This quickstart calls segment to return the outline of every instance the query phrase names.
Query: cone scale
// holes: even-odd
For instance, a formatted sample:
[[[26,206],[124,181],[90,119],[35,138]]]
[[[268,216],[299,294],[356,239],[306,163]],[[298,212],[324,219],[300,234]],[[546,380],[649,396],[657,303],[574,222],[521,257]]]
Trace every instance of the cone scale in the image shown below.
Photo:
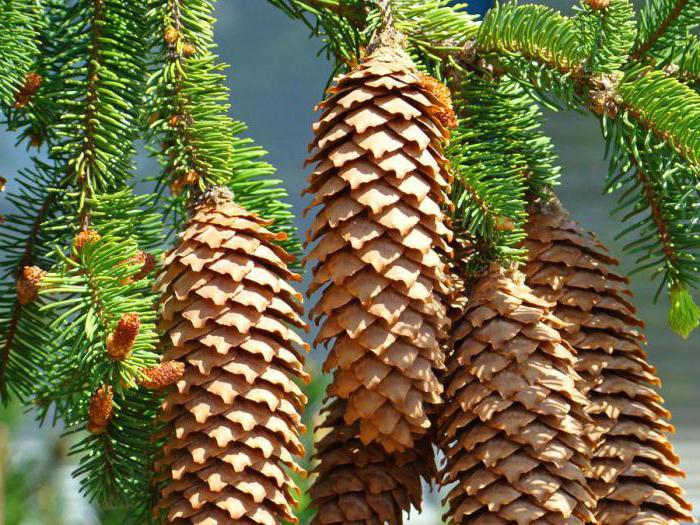
[[[576,524],[593,523],[593,494],[587,485],[584,473],[587,468],[590,445],[584,434],[586,397],[581,393],[581,379],[573,370],[575,359],[572,349],[560,336],[561,322],[550,313],[550,303],[535,296],[525,284],[522,272],[493,265],[484,276],[477,279],[467,290],[468,303],[453,325],[450,354],[445,377],[445,404],[439,417],[438,442],[445,455],[445,464],[441,473],[441,484],[447,488],[448,519],[451,524]]]
[[[525,245],[529,253],[529,262],[525,269],[527,280],[537,295],[557,303],[555,314],[566,323],[562,333],[578,353],[577,370],[585,380],[591,403],[587,410],[593,420],[585,431],[596,441],[589,474],[590,484],[599,499],[596,512],[597,521],[608,525],[674,524],[692,522],[691,507],[676,480],[684,475],[679,466],[679,459],[668,440],[668,433],[674,429],[667,421],[671,414],[663,406],[663,400],[654,389],[660,382],[642,347],[645,342],[642,323],[636,316],[626,278],[615,273],[613,269],[618,263],[598,240],[572,220],[557,201],[553,200],[533,211],[526,229],[528,236]]]
[[[163,416],[169,433],[157,469],[163,487],[160,505],[166,523],[184,524],[247,524],[274,525],[297,520],[293,514],[295,487],[289,472],[302,472],[294,457],[304,454],[298,433],[302,429],[301,416],[306,400],[297,383],[305,379],[301,349],[306,347],[294,329],[305,327],[299,295],[288,282],[299,278],[286,268],[293,258],[273,242],[280,237],[268,231],[266,222],[233,203],[229,192],[217,189],[196,207],[178,246],[167,255],[155,286],[163,293],[159,304],[165,349],[164,360],[183,364],[184,371],[164,401]]]
[[[429,408],[440,401],[441,387],[434,372],[444,366],[440,344],[448,324],[444,304],[446,268],[441,256],[449,252],[450,233],[442,209],[447,202],[449,178],[442,149],[448,134],[440,119],[445,113],[445,102],[432,91],[401,48],[382,46],[365,58],[357,68],[339,79],[320,108],[323,114],[314,127],[315,138],[310,147],[315,168],[306,191],[314,196],[310,208],[318,207],[315,220],[307,233],[307,242],[314,245],[308,257],[312,266],[313,279],[309,293],[321,291],[321,297],[310,316],[322,325],[316,342],[331,347],[323,371],[335,373],[328,393],[347,400],[344,421],[350,425],[358,422],[362,443],[379,442],[389,452],[407,450],[429,430]]]
[[[387,453],[379,443],[363,444],[358,437],[358,424],[348,425],[344,420],[346,400],[334,399],[323,411],[324,420],[318,427],[320,438],[316,445],[315,459],[319,462],[314,471],[317,477],[310,491],[313,506],[318,511],[311,525],[355,524],[360,525],[399,525],[403,523],[403,515],[413,507],[420,510],[422,498],[421,482],[431,483],[436,474],[432,448],[429,441],[424,439],[413,449],[400,453]]]

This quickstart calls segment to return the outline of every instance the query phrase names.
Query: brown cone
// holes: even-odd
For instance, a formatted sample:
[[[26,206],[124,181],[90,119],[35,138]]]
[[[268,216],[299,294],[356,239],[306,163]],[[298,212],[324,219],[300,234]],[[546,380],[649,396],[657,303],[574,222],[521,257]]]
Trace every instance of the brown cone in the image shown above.
[[[278,237],[264,227],[269,224],[226,199],[204,201],[195,210],[178,246],[167,255],[156,285],[162,293],[160,326],[167,346],[163,359],[181,361],[185,366],[184,373],[164,402],[164,417],[171,431],[158,467],[163,480],[161,508],[167,522],[181,524],[250,524],[272,525],[295,520],[293,513],[295,487],[288,470],[301,471],[294,458],[304,453],[298,434],[303,428],[300,415],[307,400],[294,380],[306,379],[300,347],[307,347],[291,327],[302,327],[300,296],[287,282],[298,278],[286,268],[291,257],[272,242]]]
[[[538,295],[557,303],[555,314],[567,324],[562,333],[578,352],[577,369],[586,382],[591,402],[588,411],[594,422],[586,431],[597,441],[588,478],[599,499],[596,514],[598,521],[607,525],[673,524],[692,521],[691,508],[675,478],[682,477],[678,459],[666,437],[673,427],[665,420],[671,415],[663,406],[663,401],[653,388],[660,383],[642,348],[645,341],[642,331],[643,323],[636,317],[626,279],[610,270],[619,263],[593,235],[582,230],[555,201],[532,214],[527,228],[528,238],[526,242],[530,261],[526,268],[529,283]]]
[[[429,483],[435,478],[435,466],[432,448],[429,440],[421,440],[415,448],[401,453],[388,453],[377,443],[363,444],[358,436],[358,424],[346,425],[344,418],[346,400],[336,399],[324,409],[325,419],[318,429],[326,434],[317,442],[315,458],[319,463],[315,469],[317,476],[310,492],[317,513],[311,524],[316,525],[350,524],[355,525],[399,525],[403,523],[403,513],[409,511],[412,505],[420,511],[422,496],[421,479]]]
[[[562,324],[549,312],[550,304],[534,295],[523,282],[524,276],[518,270],[506,270],[494,265],[485,276],[478,279],[469,290],[467,307],[452,329],[453,352],[448,361],[445,383],[445,407],[440,417],[438,435],[446,460],[441,476],[442,485],[452,487],[446,497],[452,522],[460,524],[577,524],[592,523],[593,496],[584,479],[591,445],[584,435],[586,397],[580,392],[580,378],[573,370],[575,358],[570,346],[562,340],[558,329]]]
[[[313,319],[323,321],[316,343],[330,344],[331,350],[323,370],[335,372],[329,394],[348,400],[345,420],[350,425],[358,420],[363,443],[378,441],[390,452],[412,448],[415,439],[426,433],[430,425],[427,407],[440,401],[441,386],[434,376],[445,360],[439,345],[448,323],[441,295],[446,293],[446,268],[440,256],[449,252],[450,233],[442,207],[446,204],[449,178],[441,148],[448,133],[437,116],[445,107],[418,74],[404,51],[382,46],[350,73],[340,78],[322,105],[322,117],[314,127],[316,137],[310,147],[314,152],[309,161],[316,163],[307,192],[315,195],[311,207],[321,206],[307,236],[307,242],[316,243],[308,258],[315,262],[310,293],[323,288],[323,295],[311,313]]]

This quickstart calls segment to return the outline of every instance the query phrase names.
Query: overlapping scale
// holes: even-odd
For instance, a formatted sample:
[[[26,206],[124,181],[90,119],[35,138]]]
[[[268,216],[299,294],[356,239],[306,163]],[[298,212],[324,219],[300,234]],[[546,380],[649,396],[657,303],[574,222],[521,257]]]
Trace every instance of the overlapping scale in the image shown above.
[[[445,109],[444,102],[430,90],[403,50],[381,46],[350,73],[340,78],[320,107],[323,114],[314,127],[311,162],[315,164],[307,192],[314,196],[310,208],[319,207],[306,241],[314,246],[307,259],[313,263],[310,293],[321,290],[321,297],[310,314],[321,326],[316,343],[331,346],[324,370],[335,372],[329,394],[347,400],[345,420],[348,425],[358,422],[363,443],[380,442],[388,452],[408,449],[429,429],[429,407],[440,401],[441,387],[434,372],[443,367],[444,358],[440,346],[448,323],[442,296],[446,293],[446,267],[442,257],[449,252],[450,233],[445,212],[450,179],[442,149],[448,133],[438,117]]]
[[[523,273],[493,265],[484,276],[477,279],[467,291],[468,303],[452,328],[452,349],[445,378],[445,403],[438,422],[438,441],[445,455],[445,464],[441,473],[441,483],[447,490],[448,518],[451,523],[489,525],[592,524],[594,497],[585,480],[591,445],[585,435],[587,401],[581,390],[581,379],[574,370],[575,357],[571,347],[560,337],[561,322],[551,314],[549,302],[535,296],[525,284]]]
[[[526,229],[528,236],[525,245],[529,253],[529,262],[526,268],[528,283],[539,296],[556,303],[555,314],[566,323],[562,333],[578,353],[577,370],[585,380],[591,401],[588,412],[594,421],[585,430],[596,442],[589,474],[590,484],[599,498],[596,514],[598,521],[607,525],[673,524],[692,522],[691,507],[676,480],[684,475],[679,467],[679,460],[667,438],[673,427],[667,421],[670,416],[655,388],[660,382],[644,351],[643,323],[636,316],[626,278],[614,273],[618,262],[595,237],[572,220],[557,201],[553,201],[533,211]]]
[[[389,453],[378,443],[363,444],[358,436],[358,423],[348,425],[344,419],[346,401],[336,398],[327,405],[323,412],[324,421],[317,427],[320,435],[315,456],[318,463],[314,471],[317,477],[310,491],[313,506],[318,510],[311,525],[402,525],[403,514],[414,507],[420,511],[422,498],[421,481],[432,482],[436,474],[432,447],[428,439],[423,439],[411,450]]]
[[[176,248],[167,254],[155,287],[162,293],[159,306],[165,350],[163,359],[184,363],[184,373],[164,401],[163,414],[169,434],[157,468],[163,485],[160,507],[167,523],[207,525],[236,523],[243,524],[275,525],[296,520],[293,513],[296,488],[289,472],[301,470],[294,458],[304,454],[299,432],[304,429],[300,418],[306,399],[298,384],[306,378],[302,349],[309,349],[295,330],[303,327],[301,297],[289,283],[299,278],[286,267],[293,258],[273,242],[279,238],[265,227],[270,224],[239,207],[226,194],[206,200],[196,208]]]

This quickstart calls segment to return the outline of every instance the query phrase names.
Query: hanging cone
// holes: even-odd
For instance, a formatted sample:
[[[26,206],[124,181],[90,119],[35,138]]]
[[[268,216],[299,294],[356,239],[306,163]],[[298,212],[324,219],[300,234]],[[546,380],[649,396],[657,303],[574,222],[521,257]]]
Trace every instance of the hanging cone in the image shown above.
[[[441,123],[446,109],[444,96],[433,94],[432,84],[418,74],[404,51],[391,47],[381,47],[365,59],[358,68],[340,78],[321,107],[323,111],[320,121],[314,126],[316,137],[309,148],[314,151],[310,161],[316,163],[307,192],[315,195],[311,207],[320,206],[306,239],[315,245],[308,258],[316,262],[309,294],[323,288],[322,296],[310,315],[317,321],[324,319],[316,343],[333,344],[323,370],[336,370],[329,393],[348,400],[345,419],[348,424],[359,421],[361,439],[365,443],[380,441],[388,452],[407,449],[429,428],[428,406],[440,401],[441,386],[433,373],[444,365],[439,343],[445,334],[447,319],[441,295],[446,293],[446,271],[441,256],[449,252],[450,235],[441,206],[446,205],[449,179],[442,148],[448,133]]]
[[[594,422],[586,431],[596,442],[589,476],[591,485],[599,499],[596,515],[602,525],[621,525],[672,524],[691,521],[691,507],[675,479],[683,476],[677,457],[666,436],[674,429],[667,421],[671,414],[663,407],[663,401],[653,388],[660,383],[642,348],[645,341],[642,331],[643,323],[636,317],[626,279],[610,270],[619,263],[593,235],[585,232],[571,219],[558,202],[554,201],[532,214],[526,229],[528,236],[526,243],[530,261],[526,268],[529,283],[537,295],[557,303],[555,314],[567,324],[562,333],[578,352],[577,369],[586,382],[591,402],[588,411]]]
[[[300,415],[307,400],[294,380],[306,379],[299,347],[307,347],[291,327],[302,327],[300,296],[287,282],[299,278],[286,268],[292,257],[272,242],[280,238],[265,228],[268,223],[232,203],[230,194],[216,187],[195,209],[179,245],[166,256],[155,287],[163,294],[159,304],[166,348],[163,360],[184,362],[184,373],[164,402],[163,415],[171,431],[157,467],[163,480],[161,508],[170,524],[251,524],[272,525],[296,520],[293,514],[295,486],[287,471],[302,471],[293,457],[304,453],[297,431],[303,428]]]
[[[453,353],[448,360],[445,384],[445,406],[439,421],[438,436],[446,458],[440,481],[445,486],[455,484],[447,494],[450,522],[460,524],[577,524],[592,523],[593,496],[585,481],[590,445],[584,434],[586,397],[580,392],[580,378],[573,370],[575,358],[570,346],[562,340],[558,329],[562,323],[550,313],[550,303],[535,296],[524,283],[522,273],[494,265],[485,276],[478,279],[468,292],[469,302],[452,330]]]
[[[326,434],[317,442],[315,458],[318,462],[315,472],[318,476],[309,492],[317,513],[311,524],[316,525],[350,524],[357,525],[399,525],[403,523],[403,513],[409,511],[412,505],[420,511],[422,496],[421,480],[430,483],[436,476],[432,447],[428,439],[421,440],[415,448],[401,453],[388,453],[377,443],[363,444],[358,437],[358,424],[345,424],[346,401],[336,398],[324,409],[325,419],[318,429]]]

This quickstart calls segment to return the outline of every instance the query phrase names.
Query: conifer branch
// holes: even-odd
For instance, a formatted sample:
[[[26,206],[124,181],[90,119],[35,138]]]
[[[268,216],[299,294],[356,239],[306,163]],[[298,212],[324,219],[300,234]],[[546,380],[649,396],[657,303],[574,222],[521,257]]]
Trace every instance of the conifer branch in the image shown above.
[[[588,56],[586,70],[591,74],[612,73],[622,68],[628,59],[629,52],[636,36],[635,12],[631,0],[612,0],[606,9],[594,9],[586,3],[581,12],[575,19],[580,28],[583,44],[586,48]]]
[[[680,25],[684,23],[684,18],[688,18],[688,25],[692,23],[693,12],[699,8],[693,5],[692,0],[662,0],[658,2],[652,2],[648,0],[642,15],[642,24],[637,43],[630,55],[630,59],[634,61],[640,60],[657,46],[662,39],[673,38],[669,31],[676,24]],[[698,21],[696,19],[693,24],[697,25]],[[694,13],[700,13],[700,10]]]
[[[20,101],[16,98],[25,86],[28,74],[38,53],[38,30],[40,26],[41,3],[30,0],[16,0],[4,3],[0,12],[0,49],[0,106],[9,107]]]
[[[159,50],[148,90],[151,117],[148,127],[148,138],[164,169],[156,179],[158,200],[168,216],[172,216],[172,229],[176,232],[185,218],[188,202],[208,185],[227,185],[234,193],[238,203],[268,219],[275,220],[273,229],[286,233],[288,240],[283,243],[288,250],[299,253],[300,248],[292,227],[293,219],[281,181],[272,179],[275,169],[261,158],[267,153],[242,135],[247,126],[228,117],[228,91],[222,71],[225,67],[215,54],[216,45],[213,38],[213,4],[207,1],[189,0],[184,2],[155,0],[149,6],[150,31],[159,38],[153,45]]]
[[[618,87],[618,91],[623,107],[646,128],[650,130],[660,139],[667,143],[692,165],[700,166],[700,136],[696,131],[700,125],[700,94],[677,80],[668,76],[662,72],[645,69],[637,69],[629,71]]]
[[[10,355],[14,345],[24,305],[23,305],[18,297],[14,302],[12,310],[12,314],[7,327],[3,329],[5,335],[0,356],[0,395],[6,403],[8,396],[6,380],[6,372]],[[30,266],[34,263],[33,250],[36,241],[41,227],[48,215],[54,200],[54,193],[49,193],[46,197],[33,222],[17,265],[15,266],[11,276],[17,279],[25,266]]]

